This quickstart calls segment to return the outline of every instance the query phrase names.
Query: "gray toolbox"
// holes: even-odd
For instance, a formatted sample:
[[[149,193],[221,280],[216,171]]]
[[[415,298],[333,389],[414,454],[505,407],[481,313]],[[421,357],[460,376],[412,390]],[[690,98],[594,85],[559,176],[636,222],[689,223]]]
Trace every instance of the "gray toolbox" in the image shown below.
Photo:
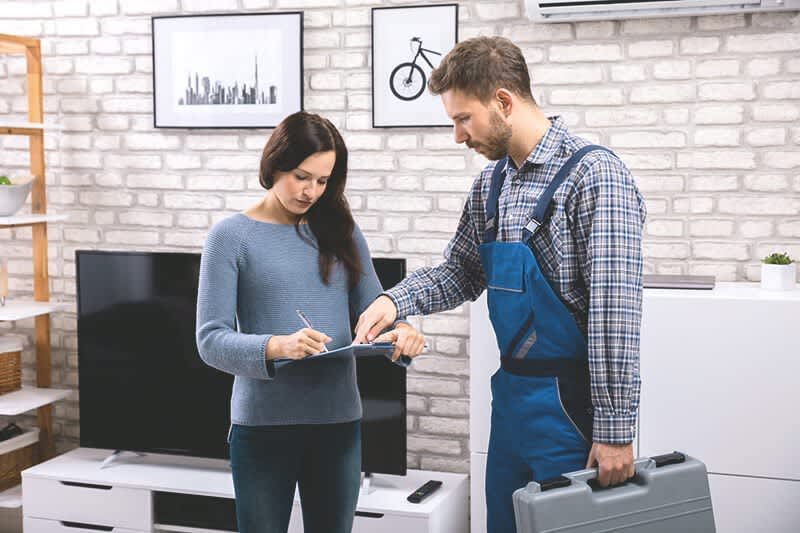
[[[597,533],[617,531],[628,533],[714,533],[715,528],[706,469],[703,463],[682,453],[673,453],[650,458],[640,458],[635,461],[636,475],[624,484],[603,488],[596,483],[596,469],[581,470],[537,483],[533,482],[514,492],[513,499],[518,533]]]

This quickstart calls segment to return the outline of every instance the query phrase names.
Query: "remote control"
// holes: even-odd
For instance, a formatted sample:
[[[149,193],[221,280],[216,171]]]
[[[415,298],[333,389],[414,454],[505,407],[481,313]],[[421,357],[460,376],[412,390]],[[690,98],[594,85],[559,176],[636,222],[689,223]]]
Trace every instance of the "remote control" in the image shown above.
[[[433,480],[429,480],[406,498],[410,503],[419,503],[425,498],[429,495],[434,492],[442,485],[442,481]]]

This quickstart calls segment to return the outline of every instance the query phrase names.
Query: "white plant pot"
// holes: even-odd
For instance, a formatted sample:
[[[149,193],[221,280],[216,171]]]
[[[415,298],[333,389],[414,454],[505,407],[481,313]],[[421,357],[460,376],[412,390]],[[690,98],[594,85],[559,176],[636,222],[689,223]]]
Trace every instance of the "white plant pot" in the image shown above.
[[[794,262],[787,265],[779,265],[762,263],[761,268],[761,288],[769,290],[791,290],[795,288],[796,270],[796,265]]]
[[[14,181],[12,185],[0,185],[0,216],[11,216],[21,209],[25,202],[31,190],[32,184],[32,180],[21,182]]]

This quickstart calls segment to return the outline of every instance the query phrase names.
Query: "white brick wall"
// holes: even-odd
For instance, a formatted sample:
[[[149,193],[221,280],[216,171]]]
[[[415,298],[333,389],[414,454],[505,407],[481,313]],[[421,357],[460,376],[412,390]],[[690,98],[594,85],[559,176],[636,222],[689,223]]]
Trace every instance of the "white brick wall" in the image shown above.
[[[305,106],[340,125],[351,150],[349,200],[376,256],[407,256],[410,269],[437,263],[459,216],[466,193],[484,159],[453,143],[449,128],[371,129],[369,46],[370,7],[382,4],[379,0],[52,0],[2,2],[0,32],[42,37],[47,120],[60,122],[64,131],[47,139],[48,198],[53,209],[69,213],[70,221],[49,227],[53,297],[74,302],[74,250],[84,248],[199,250],[210,224],[258,200],[257,163],[269,130],[182,131],[152,129],[150,15],[297,9],[305,10]],[[573,129],[616,150],[627,162],[645,196],[650,213],[644,246],[647,272],[716,274],[720,280],[758,279],[758,258],[775,249],[800,255],[800,59],[800,15],[792,13],[535,25],[525,20],[523,1],[471,1],[460,3],[460,36],[496,34],[513,38],[523,50],[531,68],[534,93],[548,112],[562,114]],[[434,352],[409,372],[409,467],[468,471],[468,414],[467,305],[450,312],[418,320]],[[54,319],[54,385],[77,387],[77,358],[74,308]],[[0,116],[24,120],[24,62],[17,56],[0,58]],[[29,230],[0,230],[0,254],[10,257],[11,290],[31,291]],[[77,402],[67,401],[56,407],[56,429],[62,449],[77,443]],[[0,170],[24,172],[27,163],[26,142],[4,136],[0,140]],[[26,353],[25,380],[33,380],[32,353]]]

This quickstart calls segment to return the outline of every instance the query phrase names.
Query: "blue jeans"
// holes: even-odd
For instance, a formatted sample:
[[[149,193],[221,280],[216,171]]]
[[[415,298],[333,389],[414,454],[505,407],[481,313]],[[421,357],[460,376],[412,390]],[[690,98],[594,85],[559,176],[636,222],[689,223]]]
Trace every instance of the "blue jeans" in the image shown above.
[[[239,533],[285,533],[288,527],[296,484],[299,489],[305,533],[350,533],[359,493],[361,462],[361,421],[344,423],[312,425],[262,426],[232,425],[230,439],[230,452],[236,503],[236,511]]]

